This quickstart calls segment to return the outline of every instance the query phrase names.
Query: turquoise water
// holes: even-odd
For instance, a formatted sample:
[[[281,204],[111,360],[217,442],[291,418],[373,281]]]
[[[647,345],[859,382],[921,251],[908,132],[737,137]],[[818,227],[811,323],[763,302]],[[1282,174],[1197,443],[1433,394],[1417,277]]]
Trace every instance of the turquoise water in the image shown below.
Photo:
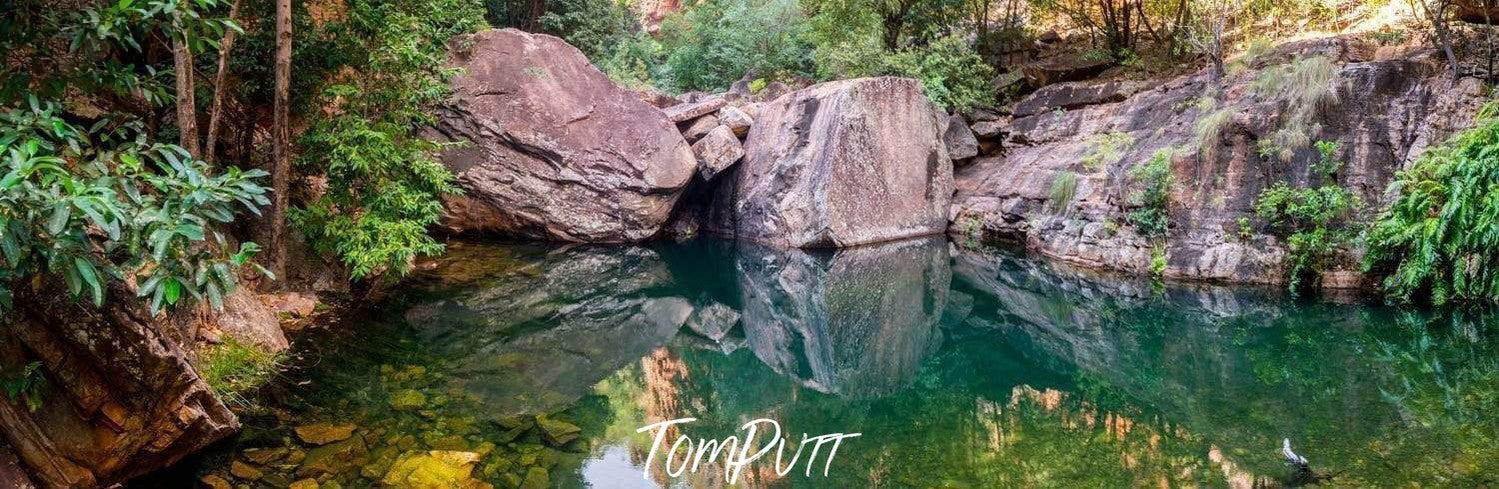
[[[860,433],[842,441],[830,463],[824,454],[777,474],[773,455],[743,466],[736,482],[745,487],[972,487],[1269,486],[1315,484],[1338,486],[1477,486],[1499,482],[1499,341],[1486,315],[1395,309],[1357,300],[1295,300],[1275,290],[1176,286],[1049,266],[1006,251],[965,247],[935,238],[831,252],[782,251],[744,243],[707,240],[640,247],[610,247],[453,243],[448,254],[375,302],[297,340],[295,368],[265,392],[242,437],[177,469],[194,477],[211,474],[237,484],[278,486],[303,478],[357,488],[384,480],[403,459],[435,449],[473,453],[476,460],[462,467],[473,487],[721,487],[734,468],[721,457],[672,477],[662,469],[664,445],[652,456],[652,436],[636,428],[670,419],[697,418],[667,430],[667,441],[745,437],[741,424],[765,417],[786,430],[788,460],[804,434]],[[290,429],[318,421],[355,426],[353,438],[323,447],[301,441]],[[305,453],[259,464],[247,457],[255,447]],[[1307,472],[1283,462],[1283,439],[1311,463]],[[229,471],[234,460],[263,472],[256,479],[239,477]]]

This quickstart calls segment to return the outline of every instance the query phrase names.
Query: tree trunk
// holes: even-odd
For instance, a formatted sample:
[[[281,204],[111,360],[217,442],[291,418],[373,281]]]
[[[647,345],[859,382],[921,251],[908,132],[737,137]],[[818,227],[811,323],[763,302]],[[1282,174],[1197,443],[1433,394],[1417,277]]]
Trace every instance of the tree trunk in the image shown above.
[[[194,88],[194,71],[192,55],[184,39],[179,36],[172,39],[172,51],[174,64],[176,101],[176,118],[180,133],[179,138],[179,144],[194,158],[198,158],[202,155],[199,151]]]
[[[274,81],[273,146],[274,163],[272,175],[273,183],[272,233],[271,240],[273,273],[278,277],[285,276],[285,258],[287,254],[285,239],[286,217],[288,202],[290,164],[289,103],[290,66],[292,51],[291,0],[276,0],[276,45]]]
[[[211,162],[215,159],[216,148],[223,109],[223,99],[225,94],[229,59],[237,31],[231,28],[226,30],[220,45],[218,66],[213,86],[214,92],[210,108],[210,115],[204,147],[204,159]],[[241,0],[235,0],[231,5],[228,16],[231,22],[235,21]]]

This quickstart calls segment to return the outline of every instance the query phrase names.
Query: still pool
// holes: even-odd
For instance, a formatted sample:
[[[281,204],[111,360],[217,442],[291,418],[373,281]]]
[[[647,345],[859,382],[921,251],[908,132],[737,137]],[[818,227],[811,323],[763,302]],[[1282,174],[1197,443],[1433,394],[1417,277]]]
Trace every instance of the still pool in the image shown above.
[[[773,419],[788,433],[788,459],[803,434],[861,433],[843,441],[832,460],[778,474],[772,456],[743,467],[736,482],[743,487],[1252,487],[1318,484],[1333,486],[1492,486],[1499,482],[1499,337],[1488,314],[1391,308],[1364,300],[1300,300],[1269,289],[1163,285],[1144,278],[1099,275],[1038,262],[1007,251],[967,247],[936,238],[836,251],[802,252],[715,240],[619,247],[458,243],[392,292],[298,337],[291,369],[247,409],[244,434],[151,480],[212,477],[235,485],[279,487],[318,480],[322,487],[422,484],[510,487],[723,487],[732,468],[721,457],[672,477],[662,470],[662,446],[647,467],[653,437],[636,428],[681,417],[697,420],[670,428],[667,439],[725,439],[751,419]],[[1284,439],[1309,462],[1309,472],[1288,465],[1282,453]]]

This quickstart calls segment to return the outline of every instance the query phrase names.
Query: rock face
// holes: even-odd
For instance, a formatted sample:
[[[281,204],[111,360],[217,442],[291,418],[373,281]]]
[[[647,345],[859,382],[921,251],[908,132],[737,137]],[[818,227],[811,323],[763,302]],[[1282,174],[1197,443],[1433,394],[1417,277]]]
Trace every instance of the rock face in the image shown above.
[[[1003,153],[981,157],[957,171],[949,233],[1014,239],[1049,257],[1087,266],[1138,273],[1149,273],[1157,253],[1164,252],[1166,277],[1275,284],[1284,280],[1285,245],[1267,233],[1252,211],[1259,192],[1278,181],[1310,186],[1315,148],[1296,149],[1290,161],[1260,155],[1259,146],[1281,127],[1278,116],[1286,111],[1279,101],[1255,93],[1251,86],[1266,69],[1313,56],[1325,56],[1338,65],[1333,81],[1338,101],[1320,108],[1307,125],[1314,128],[1310,138],[1338,143],[1337,159],[1345,162],[1335,181],[1363,198],[1365,219],[1387,202],[1384,191],[1396,172],[1408,165],[1421,150],[1468,124],[1482,98],[1477,81],[1465,79],[1449,89],[1440,62],[1426,51],[1375,61],[1374,48],[1355,39],[1335,38],[1285,44],[1242,72],[1225,77],[1222,90],[1213,90],[1208,72],[1138,86],[1119,83],[1050,85],[1017,104],[1012,121],[975,123],[975,133],[1003,132]],[[1163,242],[1142,237],[1129,224],[1129,213],[1140,205],[1133,196],[1140,186],[1128,173],[1160,150],[1167,150],[1174,180],[1168,212],[1172,226]],[[1199,122],[1218,109],[1230,114],[1207,158],[1196,134]],[[1212,111],[1200,109],[1201,97],[1214,92],[1223,94]],[[1072,192],[1053,192],[1053,188],[1072,179]]]
[[[615,86],[576,49],[555,37],[506,29],[481,32],[457,44],[452,61],[465,71],[450,82],[454,92],[451,101],[438,110],[437,137],[472,142],[444,153],[441,161],[456,174],[465,195],[446,199],[445,227],[457,232],[478,232],[537,239],[592,242],[624,242],[650,238],[666,220],[677,197],[697,166],[687,142],[660,110]]]
[[[952,167],[943,137],[948,119],[923,94],[916,80],[885,77],[828,82],[790,93],[759,108],[745,144],[745,156],[737,168],[720,178],[729,179],[715,191],[709,232],[793,247],[841,247],[936,233],[944,229],[952,187]]]
[[[149,315],[125,286],[115,283],[109,286],[104,308],[81,307],[65,299],[65,294],[18,293],[14,303],[21,305],[0,332],[0,359],[8,369],[38,361],[51,386],[37,410],[28,410],[26,403],[0,402],[0,434],[38,485],[49,487],[80,487],[107,486],[167,465],[232,433],[239,427],[236,417],[218,400],[189,363],[187,354],[179,347],[171,323]]]

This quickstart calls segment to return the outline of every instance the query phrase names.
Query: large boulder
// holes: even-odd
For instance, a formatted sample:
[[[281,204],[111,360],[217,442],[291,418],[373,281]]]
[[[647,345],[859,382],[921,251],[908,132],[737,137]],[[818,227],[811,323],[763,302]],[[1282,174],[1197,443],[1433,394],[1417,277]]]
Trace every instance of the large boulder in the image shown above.
[[[0,366],[12,373],[34,362],[51,387],[40,394],[34,410],[25,402],[0,402],[0,446],[9,446],[36,484],[45,487],[83,487],[110,486],[168,465],[237,431],[239,421],[214,394],[189,362],[189,356],[177,340],[176,324],[187,324],[148,313],[129,289],[119,282],[110,283],[103,307],[83,306],[67,298],[67,294],[47,293],[62,290],[62,284],[49,282],[39,290],[17,288],[16,307],[6,318],[0,332]]]
[[[747,138],[743,162],[719,179],[728,179],[716,191],[708,225],[710,232],[794,247],[841,247],[937,233],[945,229],[947,208],[952,192],[952,165],[943,138],[948,119],[922,93],[919,82],[909,79],[882,77],[828,82],[787,94],[761,107]]]
[[[590,64],[581,52],[556,37],[506,29],[484,31],[454,44],[453,63],[464,71],[452,80],[453,97],[439,109],[435,130],[445,139],[471,142],[443,153],[441,162],[456,174],[465,195],[446,199],[445,227],[457,232],[480,232],[527,238],[589,242],[620,242],[646,239],[655,234],[698,165],[686,141],[660,110],[614,85],[606,76]]]

